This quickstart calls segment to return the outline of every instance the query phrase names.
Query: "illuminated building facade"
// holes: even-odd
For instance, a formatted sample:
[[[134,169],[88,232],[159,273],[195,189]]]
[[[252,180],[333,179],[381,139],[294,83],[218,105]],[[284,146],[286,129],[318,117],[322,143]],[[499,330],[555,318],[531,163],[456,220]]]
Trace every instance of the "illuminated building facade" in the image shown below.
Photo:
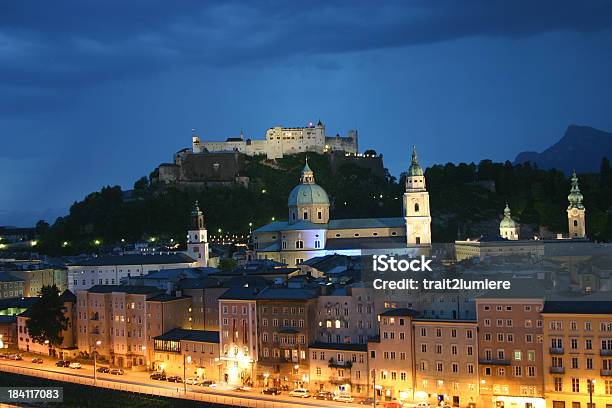
[[[476,298],[478,328],[480,393],[484,402],[498,408],[518,407],[533,408],[545,408],[543,381],[543,323],[541,314],[544,302],[542,298],[543,290],[532,290],[533,294],[528,297],[526,293],[513,295],[505,293],[498,297]]]
[[[542,314],[544,322],[544,370],[543,375],[547,400],[546,408],[588,408],[592,397],[592,408],[612,408],[612,301],[607,300],[597,301],[567,301],[547,301]]]

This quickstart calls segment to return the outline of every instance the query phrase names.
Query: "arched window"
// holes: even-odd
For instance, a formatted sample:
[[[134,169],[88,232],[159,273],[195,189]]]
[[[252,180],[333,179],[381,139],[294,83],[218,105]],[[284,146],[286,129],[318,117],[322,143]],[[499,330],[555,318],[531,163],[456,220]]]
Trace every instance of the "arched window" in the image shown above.
[[[576,221],[575,219],[573,223],[574,227],[577,227],[578,225],[577,219]]]
[[[420,208],[418,203],[415,203],[414,207],[414,211],[416,212],[420,212],[419,211]]]

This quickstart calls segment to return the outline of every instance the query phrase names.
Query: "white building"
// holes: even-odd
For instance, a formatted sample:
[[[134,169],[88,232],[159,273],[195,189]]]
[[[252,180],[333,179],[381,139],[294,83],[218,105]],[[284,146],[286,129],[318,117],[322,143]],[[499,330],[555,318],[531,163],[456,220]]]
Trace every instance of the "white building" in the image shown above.
[[[268,159],[282,158],[284,155],[311,152],[323,153],[333,151],[342,151],[354,154],[358,153],[358,136],[356,130],[350,130],[345,138],[338,135],[331,137],[325,136],[325,127],[320,120],[317,125],[310,124],[305,127],[288,128],[279,126],[268,129],[264,140],[257,140],[245,139],[242,133],[237,137],[229,138],[225,141],[202,141],[197,135],[192,138],[192,153],[215,152],[228,152],[236,151],[250,156],[259,155],[266,155]]]
[[[185,254],[179,253],[165,253],[161,254],[146,254],[116,255],[100,256],[68,264],[68,289],[74,293],[80,290],[86,290],[96,285],[118,285],[123,278],[146,275],[151,272],[165,269],[188,268],[194,268],[198,266],[198,262]]]
[[[380,254],[409,255],[422,255],[431,248],[431,240],[429,196],[425,187],[424,173],[418,162],[416,149],[413,149],[412,161],[406,181],[406,191],[404,195],[403,217],[330,220],[330,200],[325,190],[315,182],[314,174],[307,162],[302,172],[300,183],[290,192],[288,200],[289,221],[276,221],[261,227],[253,231],[253,240],[258,259],[270,259],[291,265],[297,265],[311,258],[333,254],[353,256]]]

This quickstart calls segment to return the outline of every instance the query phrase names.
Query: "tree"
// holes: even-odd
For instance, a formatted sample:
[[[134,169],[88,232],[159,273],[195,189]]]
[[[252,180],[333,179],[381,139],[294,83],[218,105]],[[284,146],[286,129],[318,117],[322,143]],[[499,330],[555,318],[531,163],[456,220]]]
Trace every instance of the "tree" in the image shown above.
[[[40,236],[47,232],[50,226],[47,222],[43,220],[39,220],[36,224],[35,228],[37,236]]]
[[[224,258],[219,261],[219,267],[222,271],[227,272],[231,271],[235,268],[237,267],[237,261],[231,258]]]
[[[28,310],[29,318],[26,324],[30,336],[36,343],[44,343],[48,340],[50,345],[60,346],[63,340],[62,331],[67,329],[68,325],[68,318],[64,315],[65,309],[60,297],[59,291],[56,285],[48,286],[46,285],[42,287],[39,300]]]

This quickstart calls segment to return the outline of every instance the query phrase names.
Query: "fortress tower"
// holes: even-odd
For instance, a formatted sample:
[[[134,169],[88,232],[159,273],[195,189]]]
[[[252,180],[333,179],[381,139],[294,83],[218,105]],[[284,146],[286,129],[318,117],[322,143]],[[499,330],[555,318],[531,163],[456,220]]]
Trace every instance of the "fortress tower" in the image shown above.
[[[428,193],[426,189],[424,173],[418,162],[416,147],[414,145],[412,155],[412,161],[406,178],[405,191],[403,198],[403,209],[406,225],[407,245],[431,245],[431,218]]]

